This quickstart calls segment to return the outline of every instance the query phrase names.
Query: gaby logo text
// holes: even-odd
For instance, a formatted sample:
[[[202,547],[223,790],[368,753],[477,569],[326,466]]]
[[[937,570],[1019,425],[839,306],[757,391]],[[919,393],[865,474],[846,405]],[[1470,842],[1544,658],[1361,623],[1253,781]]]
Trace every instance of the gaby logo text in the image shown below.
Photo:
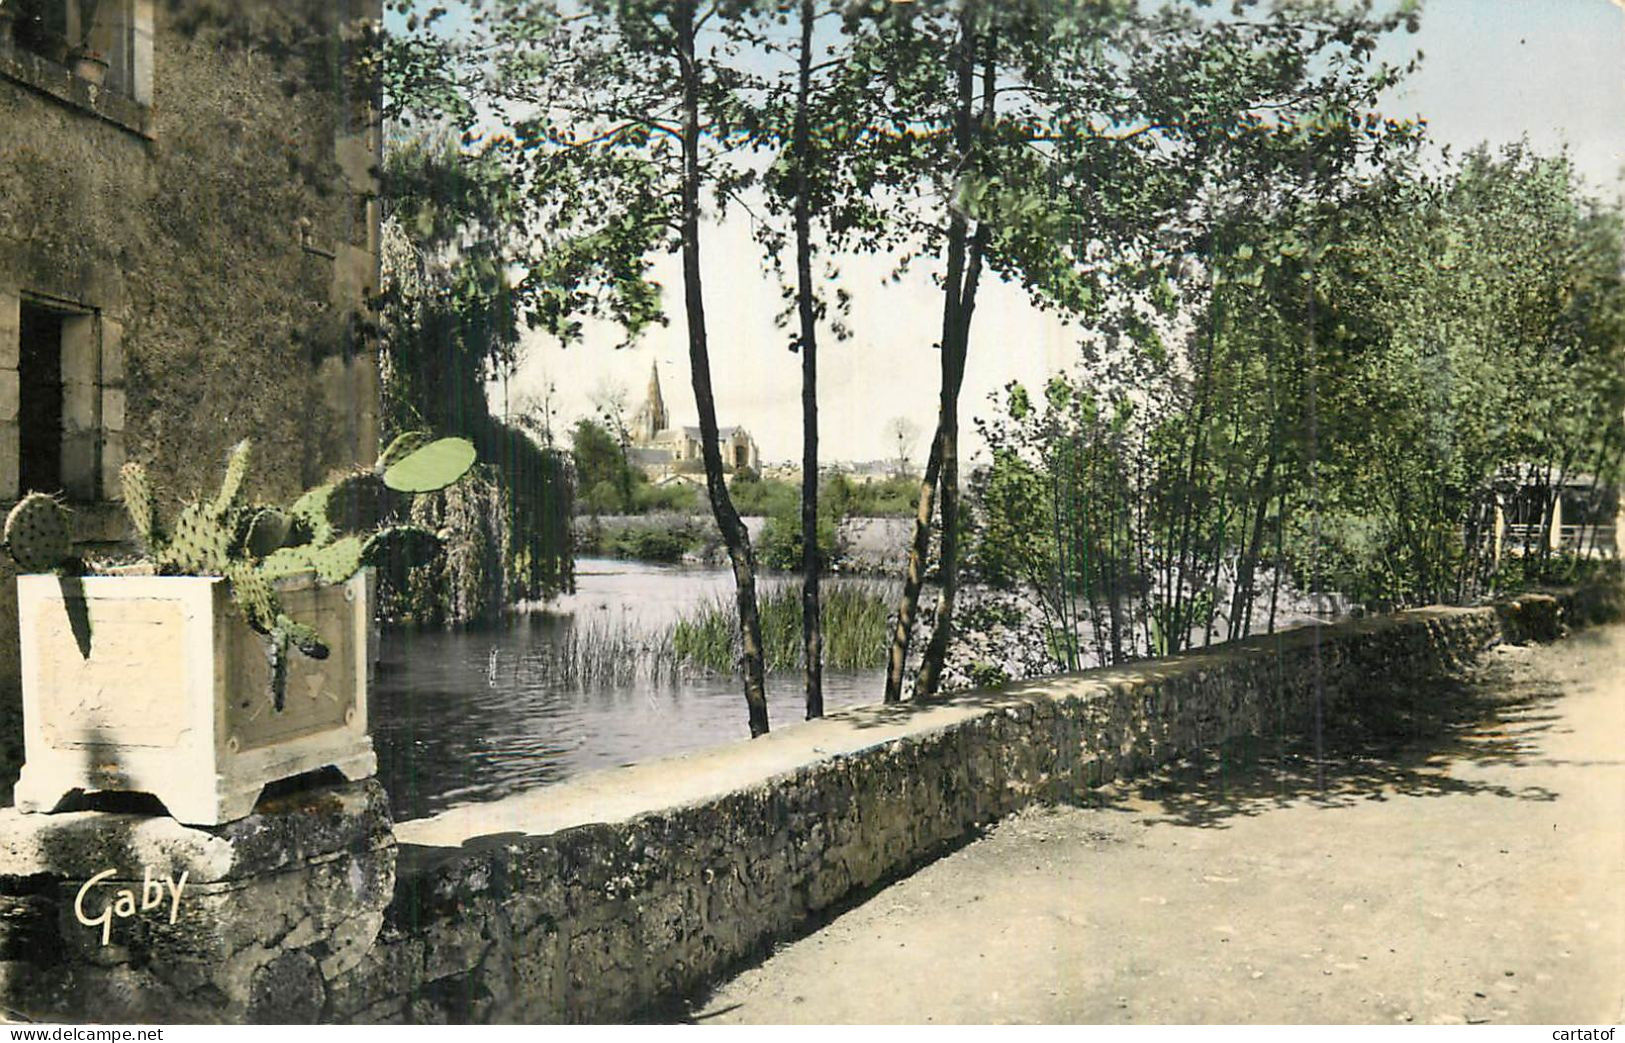
[[[102,885],[104,881],[116,874],[116,870],[108,869],[88,879],[76,895],[74,906],[75,918],[83,925],[101,928],[101,945],[109,944],[113,920],[156,911],[162,916],[162,909],[167,903],[169,924],[175,923],[178,915],[179,904],[189,873],[183,870],[178,879],[152,878],[150,870],[143,869],[139,906],[134,888],[126,885],[115,889],[113,884]]]

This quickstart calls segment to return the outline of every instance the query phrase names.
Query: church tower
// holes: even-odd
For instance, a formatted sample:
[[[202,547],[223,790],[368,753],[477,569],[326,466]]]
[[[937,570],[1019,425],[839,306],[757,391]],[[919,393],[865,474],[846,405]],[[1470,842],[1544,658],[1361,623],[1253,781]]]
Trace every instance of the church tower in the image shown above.
[[[632,428],[633,440],[639,442],[652,442],[659,432],[669,427],[669,417],[664,403],[659,380],[657,362],[652,362],[650,378],[646,398],[633,417]]]

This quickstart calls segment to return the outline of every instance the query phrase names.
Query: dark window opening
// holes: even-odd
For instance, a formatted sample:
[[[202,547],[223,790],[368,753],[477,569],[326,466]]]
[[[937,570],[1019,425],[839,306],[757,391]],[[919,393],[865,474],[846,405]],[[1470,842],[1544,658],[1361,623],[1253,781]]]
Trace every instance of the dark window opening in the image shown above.
[[[62,490],[63,392],[62,362],[63,318],[61,313],[23,303],[20,312],[19,399],[19,486],[23,493],[32,491],[55,492]]]
[[[128,95],[134,94],[134,22],[132,0],[0,0],[14,10],[13,41],[15,45],[57,63],[73,66],[106,88]],[[80,60],[88,60],[91,65],[76,65]]]

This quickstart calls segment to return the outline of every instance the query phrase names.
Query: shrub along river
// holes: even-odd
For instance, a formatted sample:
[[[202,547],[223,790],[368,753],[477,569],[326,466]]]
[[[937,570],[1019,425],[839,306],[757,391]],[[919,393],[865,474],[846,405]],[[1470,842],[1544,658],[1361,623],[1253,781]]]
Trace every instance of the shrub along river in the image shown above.
[[[424,817],[458,804],[486,801],[586,772],[732,742],[749,736],[741,684],[737,677],[674,667],[670,654],[670,629],[680,619],[733,596],[733,577],[727,569],[666,567],[584,558],[578,563],[577,592],[495,627],[452,630],[385,629],[371,697],[371,728],[396,820]],[[880,700],[882,670],[824,670],[826,709]],[[769,711],[775,730],[804,719],[801,671],[785,670],[768,674]],[[763,591],[800,582],[795,576],[775,576],[758,585]],[[833,577],[825,586],[869,582]]]

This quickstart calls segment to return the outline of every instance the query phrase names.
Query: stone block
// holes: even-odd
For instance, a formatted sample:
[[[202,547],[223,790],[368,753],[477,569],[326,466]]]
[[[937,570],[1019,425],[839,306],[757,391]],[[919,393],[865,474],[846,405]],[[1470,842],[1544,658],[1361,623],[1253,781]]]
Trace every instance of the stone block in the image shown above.
[[[185,1022],[308,1022],[321,1018],[331,989],[354,974],[377,943],[385,908],[393,896],[395,851],[381,788],[370,782],[324,788],[263,803],[251,817],[228,828],[191,828],[164,817],[85,812],[33,816],[0,809],[0,969],[0,1003],[31,1018]],[[401,966],[388,984],[399,985]]]
[[[19,415],[20,397],[20,374],[17,368],[0,368],[0,423],[17,421]]]
[[[102,324],[100,382],[105,386],[113,386],[122,387],[125,381],[125,357],[123,336],[124,332],[122,323],[103,317]]]
[[[62,426],[65,435],[87,432],[99,432],[101,399],[100,388],[96,383],[64,379],[62,393]]]
[[[0,369],[16,370],[20,361],[20,297],[14,292],[0,289]]]
[[[122,431],[104,432],[102,443],[100,465],[100,481],[101,497],[105,499],[119,496],[121,487],[121,470],[126,460],[126,445],[125,436]]]
[[[99,432],[94,428],[64,434],[61,455],[61,477],[63,488],[69,498],[82,501],[95,500],[97,496]]]
[[[331,766],[353,780],[368,777],[377,769],[367,727],[365,676],[370,615],[364,574],[342,585],[285,584],[279,592],[287,613],[315,627],[331,650],[328,659],[294,656],[288,664],[283,705],[273,708],[268,694],[271,676],[262,638],[250,631],[228,599],[224,580],[208,577],[92,576],[67,593],[50,575],[19,578],[20,626],[25,652],[22,681],[27,760],[15,792],[19,809],[48,811],[73,790],[155,795],[181,821],[197,824],[227,823],[249,814],[266,783]],[[75,611],[88,618],[89,641],[71,624]]]
[[[93,314],[73,314],[62,317],[61,372],[64,384],[76,384],[94,387],[100,379],[100,341],[97,317]]]
[[[121,433],[126,429],[126,393],[122,388],[104,386],[101,390],[101,422],[103,431]]]

